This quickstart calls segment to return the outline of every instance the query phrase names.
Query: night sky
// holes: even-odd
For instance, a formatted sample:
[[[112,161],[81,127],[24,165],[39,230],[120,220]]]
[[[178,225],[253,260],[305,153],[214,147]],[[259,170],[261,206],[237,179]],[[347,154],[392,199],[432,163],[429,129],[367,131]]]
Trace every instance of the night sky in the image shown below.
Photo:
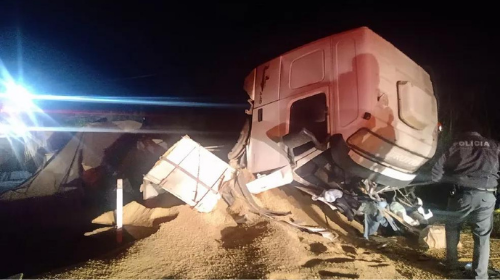
[[[454,115],[475,115],[493,128],[500,119],[498,88],[499,41],[498,22],[499,15],[493,7],[483,6],[473,7],[474,2],[467,2],[467,6],[461,6],[456,2],[440,6],[432,2],[402,1],[380,5],[373,1],[338,1],[318,2],[310,1],[286,2],[234,1],[230,3],[174,1],[0,1],[0,57],[11,73],[35,92],[64,95],[152,96],[193,98],[199,100],[217,102],[245,103],[247,97],[242,88],[243,79],[254,67],[296,47],[326,36],[366,25],[386,39],[431,73],[440,101],[441,119],[446,123],[451,110]]]

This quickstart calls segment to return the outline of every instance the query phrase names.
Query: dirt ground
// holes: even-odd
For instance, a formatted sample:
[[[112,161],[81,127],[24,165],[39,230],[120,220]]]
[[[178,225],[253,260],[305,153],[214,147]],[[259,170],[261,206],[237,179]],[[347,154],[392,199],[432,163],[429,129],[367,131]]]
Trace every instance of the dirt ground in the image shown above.
[[[413,241],[402,236],[386,237],[375,236],[368,241],[363,239],[361,235],[362,226],[355,222],[347,222],[343,216],[312,201],[310,197],[291,187],[284,187],[256,195],[259,203],[273,210],[288,210],[295,221],[309,225],[314,225],[327,228],[333,232],[335,239],[331,241],[319,235],[301,231],[287,224],[248,213],[243,213],[234,207],[227,209],[227,205],[222,201],[212,213],[205,214],[197,212],[186,205],[170,207],[170,213],[177,213],[169,220],[161,224],[157,232],[144,239],[133,242],[111,253],[71,267],[41,275],[41,278],[190,278],[259,278],[282,279],[316,278],[409,279],[442,279],[447,277],[440,262],[444,260],[445,250],[426,251],[410,245]],[[472,256],[472,240],[470,234],[463,234],[463,249],[459,252],[464,261]],[[492,265],[499,265],[500,243],[495,238],[492,242]],[[235,221],[242,221],[244,215],[246,222],[240,224]]]

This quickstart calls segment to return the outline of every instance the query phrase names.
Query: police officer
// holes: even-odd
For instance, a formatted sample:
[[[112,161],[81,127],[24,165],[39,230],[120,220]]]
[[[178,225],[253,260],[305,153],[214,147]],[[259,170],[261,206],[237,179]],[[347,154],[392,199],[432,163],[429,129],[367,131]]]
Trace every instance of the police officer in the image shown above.
[[[459,268],[457,249],[459,241],[461,227],[464,222],[468,222],[472,225],[473,231],[474,247],[472,268],[475,279],[488,279],[488,268],[490,249],[490,235],[493,224],[493,214],[495,206],[497,182],[499,169],[499,144],[495,141],[484,137],[480,134],[472,121],[468,121],[461,133],[433,166],[432,173],[432,181],[436,182],[440,181],[453,184],[454,188],[448,201],[448,214],[446,225],[447,264],[452,271]]]

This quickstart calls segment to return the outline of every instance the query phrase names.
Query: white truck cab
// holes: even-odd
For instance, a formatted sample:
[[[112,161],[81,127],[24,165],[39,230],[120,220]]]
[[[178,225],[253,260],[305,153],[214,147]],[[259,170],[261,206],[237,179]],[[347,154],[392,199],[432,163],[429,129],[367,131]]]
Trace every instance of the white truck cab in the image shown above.
[[[437,103],[430,77],[422,68],[391,44],[366,27],[330,36],[295,49],[257,67],[245,79],[244,88],[253,102],[250,132],[246,147],[247,169],[253,173],[264,173],[291,165],[299,175],[302,166],[318,155],[327,153],[331,157],[332,163],[349,175],[371,180],[379,184],[398,187],[406,186],[414,179],[416,170],[431,158],[436,151],[438,128]]]

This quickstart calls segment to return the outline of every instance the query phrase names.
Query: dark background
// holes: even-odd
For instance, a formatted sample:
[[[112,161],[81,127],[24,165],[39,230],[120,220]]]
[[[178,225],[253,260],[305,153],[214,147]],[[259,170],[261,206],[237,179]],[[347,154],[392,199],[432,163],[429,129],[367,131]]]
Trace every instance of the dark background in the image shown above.
[[[325,2],[305,1],[233,1],[226,3],[207,1],[202,3],[186,1],[1,1],[0,6],[0,57],[13,76],[24,81],[34,92],[63,95],[90,95],[179,97],[190,100],[244,104],[247,97],[242,88],[243,79],[255,66],[303,44],[336,33],[362,26],[368,26],[389,41],[430,72],[440,99],[441,121],[447,126],[460,115],[475,116],[496,136],[500,136],[494,129],[499,119],[497,82],[499,57],[498,15],[493,5],[469,1],[464,4],[458,2],[440,3],[417,1],[382,2],[378,1],[329,1]],[[84,109],[93,109],[90,105],[76,104]]]

